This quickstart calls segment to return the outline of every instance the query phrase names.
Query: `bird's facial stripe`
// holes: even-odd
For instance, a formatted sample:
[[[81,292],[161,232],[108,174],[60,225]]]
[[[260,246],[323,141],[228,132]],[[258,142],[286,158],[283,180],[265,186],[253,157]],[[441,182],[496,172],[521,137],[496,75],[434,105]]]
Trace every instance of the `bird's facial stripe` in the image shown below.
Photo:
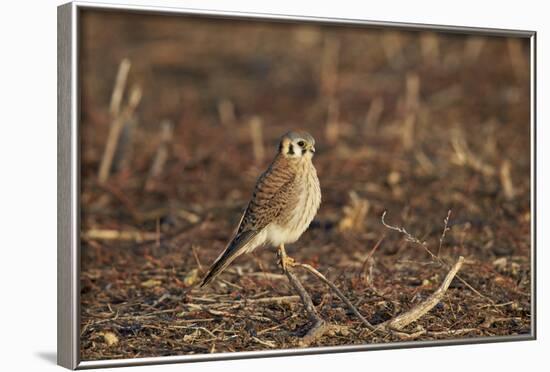
[[[294,147],[292,143],[289,143],[287,154],[290,155],[294,155]]]

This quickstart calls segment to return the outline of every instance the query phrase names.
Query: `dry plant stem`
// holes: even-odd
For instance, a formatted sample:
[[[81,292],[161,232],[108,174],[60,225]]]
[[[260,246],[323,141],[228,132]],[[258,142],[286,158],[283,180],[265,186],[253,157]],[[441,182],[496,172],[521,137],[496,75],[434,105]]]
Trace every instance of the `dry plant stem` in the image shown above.
[[[110,104],[110,112],[112,117],[118,116],[124,92],[129,71],[131,66],[131,62],[126,58],[120,62],[112,94]]]
[[[453,133],[451,140],[451,144],[453,148],[455,155],[453,162],[460,166],[467,166],[474,170],[479,172],[486,176],[493,176],[496,172],[493,166],[486,163],[473,153],[471,151],[465,138],[461,130],[455,129]]]
[[[158,238],[158,234],[155,232],[151,232],[129,231],[109,229],[93,229],[93,228],[84,232],[83,233],[83,238],[93,240],[110,240],[129,241],[142,242],[146,241],[150,241],[155,242]]]
[[[377,242],[373,248],[369,253],[363,263],[361,268],[360,275],[363,278],[368,278],[369,274],[367,273],[368,263],[371,262],[371,259],[374,254],[381,244],[385,237],[385,235],[383,235]],[[369,280],[363,279],[370,283],[370,278]]]
[[[99,179],[99,183],[102,184],[106,182],[108,178],[114,156],[120,135],[125,124],[125,122],[122,117],[118,117],[111,125],[105,148],[104,154],[100,165],[98,177]]]
[[[448,273],[440,287],[424,301],[405,313],[399,315],[385,323],[384,326],[389,329],[399,331],[424,315],[442,300],[450,284],[462,266],[465,258],[461,256]]]
[[[218,104],[218,112],[220,120],[223,126],[228,126],[234,123],[236,120],[234,104],[230,100],[226,99],[222,99]]]
[[[290,295],[292,296],[284,296],[270,297],[254,299],[250,299],[246,300],[246,302],[256,304],[292,304],[300,300],[301,299],[299,296],[295,295]]]
[[[464,52],[465,58],[469,63],[473,63],[477,61],[483,49],[486,42],[485,38],[478,36],[469,36],[465,44]]]
[[[251,140],[253,145],[253,151],[255,160],[257,164],[261,164],[263,162],[265,155],[265,151],[263,141],[263,133],[262,126],[263,128],[263,123],[260,117],[255,116],[251,119],[249,123],[250,127]]]
[[[338,296],[350,309],[362,322],[369,330],[374,331],[376,328],[365,318],[360,313],[357,309],[338,288],[321,273],[311,266],[307,264],[301,264],[296,264],[296,265],[306,270],[314,275],[331,288]]]
[[[145,183],[145,190],[152,190],[154,186],[154,182],[162,173],[164,169],[166,163],[169,157],[169,152],[170,145],[173,139],[173,126],[171,122],[166,120],[161,123],[160,143],[157,148],[154,159],[151,166],[148,177]]]
[[[512,181],[511,172],[511,166],[510,161],[507,159],[502,162],[500,169],[500,178],[505,197],[509,201],[514,199],[516,192]]]
[[[108,136],[104,152],[102,158],[98,174],[98,179],[100,184],[104,184],[108,179],[115,153],[118,145],[119,139],[125,124],[132,116],[140,101],[143,93],[139,87],[134,87],[131,92],[129,100],[127,105],[121,113],[116,117],[111,125]]]
[[[382,98],[378,97],[371,102],[365,118],[365,121],[363,125],[363,129],[365,134],[370,134],[372,130],[373,130],[377,127],[382,114],[384,109],[384,102]]]
[[[451,210],[449,210],[445,219],[444,220],[444,228],[440,237],[439,242],[438,250],[436,255],[439,257],[440,255],[440,253],[447,231],[451,230],[450,229],[448,226],[451,214]]]
[[[294,290],[298,293],[306,311],[310,320],[314,325],[303,338],[301,342],[302,346],[306,346],[310,344],[325,333],[328,327],[326,323],[319,315],[315,308],[311,298],[297,277],[292,272],[289,266],[292,265],[292,260],[286,254],[284,245],[280,245],[278,248],[278,255],[281,267],[284,273],[287,277]]]

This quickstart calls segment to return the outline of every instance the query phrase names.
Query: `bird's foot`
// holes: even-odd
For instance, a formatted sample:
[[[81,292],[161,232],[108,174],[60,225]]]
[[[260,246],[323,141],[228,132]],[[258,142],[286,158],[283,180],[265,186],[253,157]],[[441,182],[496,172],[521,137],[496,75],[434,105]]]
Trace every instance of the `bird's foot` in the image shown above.
[[[295,266],[295,260],[287,255],[285,250],[283,246],[281,246],[278,251],[279,261],[279,263],[284,271],[286,272],[287,268]]]
[[[281,264],[282,264],[284,270],[288,269],[286,268],[295,266],[295,260],[291,257],[285,255],[281,260]]]

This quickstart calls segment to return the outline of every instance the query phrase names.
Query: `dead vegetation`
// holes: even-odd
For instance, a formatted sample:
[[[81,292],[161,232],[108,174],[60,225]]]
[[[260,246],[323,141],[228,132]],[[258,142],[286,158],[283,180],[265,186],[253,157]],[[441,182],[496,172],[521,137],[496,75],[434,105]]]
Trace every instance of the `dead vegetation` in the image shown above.
[[[198,21],[176,17],[87,13],[82,21],[82,197],[81,352],[84,360],[289,348],[526,334],[531,331],[529,96],[526,43],[497,38],[308,26]],[[287,250],[296,261],[282,259],[287,252],[279,252],[279,261],[288,263],[282,273],[273,249],[260,249],[238,260],[210,286],[202,290],[194,288],[235,227],[257,176],[268,165],[280,133],[296,126],[310,131],[317,139],[315,163],[321,182],[324,203],[305,236]],[[126,28],[144,31],[128,34]]]

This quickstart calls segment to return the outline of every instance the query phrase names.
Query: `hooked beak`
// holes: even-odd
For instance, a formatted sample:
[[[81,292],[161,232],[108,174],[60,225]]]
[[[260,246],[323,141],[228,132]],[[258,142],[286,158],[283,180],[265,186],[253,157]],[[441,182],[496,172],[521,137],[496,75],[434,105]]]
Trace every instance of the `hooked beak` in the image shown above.
[[[314,146],[309,146],[309,149],[308,150],[313,153],[315,153],[315,151],[316,151]]]

